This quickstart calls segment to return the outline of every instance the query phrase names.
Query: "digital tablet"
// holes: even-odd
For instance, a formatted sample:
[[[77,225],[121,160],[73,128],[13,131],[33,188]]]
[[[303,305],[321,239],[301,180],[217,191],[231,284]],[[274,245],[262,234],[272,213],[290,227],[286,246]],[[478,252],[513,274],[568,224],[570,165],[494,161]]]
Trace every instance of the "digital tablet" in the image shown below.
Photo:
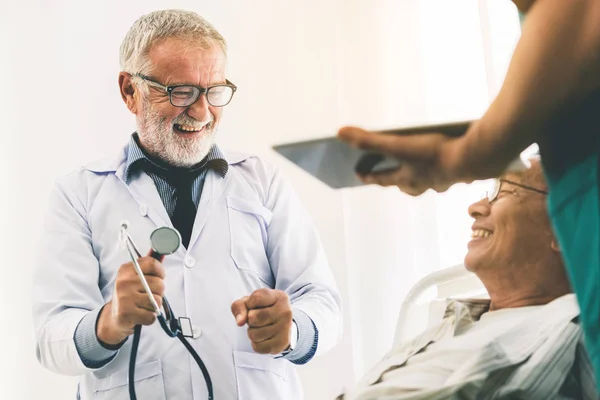
[[[354,148],[335,137],[330,137],[319,139],[272,146],[274,150],[313,176],[335,189],[364,185],[357,177],[357,173],[364,174],[372,172],[379,172],[396,169],[400,165],[398,160],[384,156],[380,154]],[[443,124],[409,127],[388,130],[374,131],[379,133],[397,135],[412,135],[426,133],[440,133],[455,137],[463,135],[473,121],[464,121]]]

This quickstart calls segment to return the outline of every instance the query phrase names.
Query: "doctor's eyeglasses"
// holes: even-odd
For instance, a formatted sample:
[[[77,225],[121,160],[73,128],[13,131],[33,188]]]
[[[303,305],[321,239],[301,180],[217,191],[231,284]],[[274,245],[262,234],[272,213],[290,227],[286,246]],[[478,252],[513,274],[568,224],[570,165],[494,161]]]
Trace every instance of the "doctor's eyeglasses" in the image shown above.
[[[547,195],[548,193],[547,191],[530,186],[526,185],[520,183],[505,179],[494,179],[494,185],[492,190],[486,191],[485,196],[490,204],[494,202],[497,198],[500,192],[502,184],[505,183],[516,186],[522,188],[526,190],[532,191],[540,194]]]
[[[212,85],[206,88],[192,85],[174,85],[166,86],[142,74],[132,75],[138,77],[150,85],[163,90],[168,94],[171,104],[176,107],[188,107],[195,103],[202,94],[206,95],[207,102],[212,106],[217,107],[224,107],[230,102],[237,88],[235,85],[228,80],[223,84]]]

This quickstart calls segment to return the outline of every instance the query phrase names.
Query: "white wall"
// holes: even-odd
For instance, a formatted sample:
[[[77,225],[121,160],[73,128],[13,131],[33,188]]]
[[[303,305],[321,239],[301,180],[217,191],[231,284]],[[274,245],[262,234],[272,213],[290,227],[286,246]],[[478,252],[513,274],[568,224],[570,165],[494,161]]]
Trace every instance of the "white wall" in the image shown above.
[[[159,1],[3,0],[0,4],[0,70],[4,93],[0,98],[0,178],[5,187],[0,198],[0,253],[4,255],[3,277],[0,281],[0,293],[5,323],[0,335],[5,350],[0,359],[0,399],[73,399],[75,380],[45,372],[36,362],[30,315],[30,279],[47,196],[54,179],[91,159],[108,156],[127,141],[135,122],[120,100],[117,87],[118,47],[128,28],[141,14],[160,8],[183,8],[197,11],[213,23],[229,41],[229,78],[240,88],[225,113],[218,140],[223,147],[253,151],[281,166],[315,219],[344,300],[345,329],[341,344],[328,354],[300,369],[307,400],[333,399],[344,386],[348,386],[382,355],[391,340],[399,303],[410,286],[425,273],[463,255],[466,237],[447,243],[439,237],[459,231],[465,236],[468,219],[463,208],[468,201],[464,190],[442,198],[430,195],[415,199],[390,190],[369,187],[348,191],[333,191],[275,155],[270,149],[271,144],[334,134],[339,126],[352,123],[374,128],[479,116],[488,102],[489,89],[482,56],[478,13],[471,0],[455,0],[451,8],[446,0],[347,0]],[[447,218],[458,206],[462,218]],[[474,61],[464,68],[464,57]]]

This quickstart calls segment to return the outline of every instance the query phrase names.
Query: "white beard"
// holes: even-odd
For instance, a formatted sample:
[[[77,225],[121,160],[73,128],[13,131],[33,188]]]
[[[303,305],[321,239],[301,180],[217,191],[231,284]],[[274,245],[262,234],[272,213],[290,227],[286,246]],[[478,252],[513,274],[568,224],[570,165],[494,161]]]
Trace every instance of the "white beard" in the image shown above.
[[[197,126],[199,122],[185,114],[181,114],[170,123],[165,119],[152,110],[150,103],[144,99],[142,113],[136,120],[138,134],[144,145],[144,149],[154,156],[159,158],[174,166],[188,167],[197,164],[204,159],[214,144],[214,140],[216,135],[216,126],[214,126],[214,119],[211,114],[211,120],[204,128],[204,132],[199,137],[193,138],[186,138],[181,136],[174,132],[173,124],[176,124]]]

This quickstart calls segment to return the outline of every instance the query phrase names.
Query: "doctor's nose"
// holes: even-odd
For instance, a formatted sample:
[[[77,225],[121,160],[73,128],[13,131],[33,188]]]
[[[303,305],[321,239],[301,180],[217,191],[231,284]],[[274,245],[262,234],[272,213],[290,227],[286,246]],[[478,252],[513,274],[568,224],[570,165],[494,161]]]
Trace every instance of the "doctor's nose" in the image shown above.
[[[198,97],[197,101],[190,105],[187,110],[187,114],[191,117],[201,122],[206,121],[211,118],[210,116],[211,112],[210,110],[210,106],[206,98],[206,94],[202,94]]]

